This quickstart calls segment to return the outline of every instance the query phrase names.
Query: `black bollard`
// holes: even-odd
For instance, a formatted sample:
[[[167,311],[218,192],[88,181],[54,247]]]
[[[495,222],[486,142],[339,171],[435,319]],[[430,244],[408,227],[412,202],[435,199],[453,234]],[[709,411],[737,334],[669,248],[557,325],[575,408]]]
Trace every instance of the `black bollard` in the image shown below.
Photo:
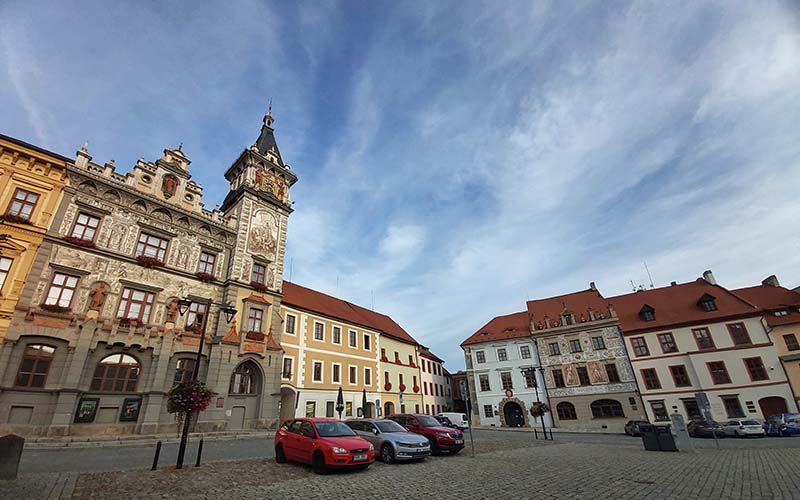
[[[553,438],[552,427],[550,430],[550,439],[552,442]]]
[[[535,438],[536,439],[538,440],[539,439],[538,437],[538,433],[536,428],[532,429],[534,430]]]
[[[153,461],[151,470],[156,470],[158,466],[159,457],[162,445],[162,441],[158,441],[156,447]]]
[[[196,460],[196,465],[194,466],[199,467],[201,463],[201,459],[203,448],[203,444],[204,440],[202,438],[199,443]]]

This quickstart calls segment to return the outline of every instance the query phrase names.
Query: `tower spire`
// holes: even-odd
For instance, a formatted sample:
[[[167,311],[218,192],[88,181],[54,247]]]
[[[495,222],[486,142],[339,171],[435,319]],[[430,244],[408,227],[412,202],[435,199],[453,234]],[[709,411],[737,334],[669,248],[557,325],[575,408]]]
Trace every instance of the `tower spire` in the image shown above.
[[[275,121],[272,115],[272,98],[270,98],[269,102],[268,111],[264,118],[263,122],[265,126],[272,128],[272,125]]]

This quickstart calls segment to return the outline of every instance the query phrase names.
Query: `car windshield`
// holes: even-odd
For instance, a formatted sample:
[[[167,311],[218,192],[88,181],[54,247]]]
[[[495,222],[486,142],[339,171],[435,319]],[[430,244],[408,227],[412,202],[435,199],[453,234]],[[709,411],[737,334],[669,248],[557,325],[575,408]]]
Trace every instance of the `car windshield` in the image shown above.
[[[381,432],[385,433],[402,432],[406,432],[406,429],[397,423],[393,421],[388,420],[386,421],[376,422],[375,426],[376,425]]]
[[[759,422],[758,422],[754,420],[743,420],[745,421],[741,421],[741,425],[760,425]]]
[[[438,427],[442,425],[441,423],[434,418],[430,416],[424,415],[420,415],[416,417],[422,427]]]
[[[349,427],[343,423],[339,422],[315,422],[315,426],[319,435],[323,437],[354,436],[355,432]]]

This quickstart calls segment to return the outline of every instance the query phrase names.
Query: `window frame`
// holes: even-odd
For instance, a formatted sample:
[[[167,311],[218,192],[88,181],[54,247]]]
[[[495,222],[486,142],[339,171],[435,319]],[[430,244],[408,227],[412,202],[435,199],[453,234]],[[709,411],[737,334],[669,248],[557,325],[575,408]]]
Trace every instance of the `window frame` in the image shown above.
[[[554,382],[555,388],[562,388],[566,387],[565,382],[564,376],[562,368],[554,368],[551,372]]]
[[[552,343],[548,343],[548,351],[550,356],[557,356],[561,355],[560,346],[558,342],[550,342]]]
[[[764,364],[761,356],[755,356],[751,357],[743,358],[742,360],[744,364],[751,381],[753,382],[770,380],[768,370]],[[755,378],[753,369],[756,368],[763,374],[763,377]],[[759,366],[753,367],[747,362],[757,362]]]
[[[578,420],[576,409],[574,404],[568,401],[562,401],[556,404],[556,414],[559,421],[564,420]]]
[[[576,366],[576,372],[578,376],[581,387],[587,387],[592,385],[587,366]]]
[[[367,366],[366,365],[363,369],[364,385],[367,386],[372,386],[371,368]]]
[[[90,388],[90,392],[123,393],[131,393],[136,391],[142,368],[141,362],[130,354],[117,352],[110,354],[101,358],[97,363],[91,379]],[[128,364],[122,364],[126,357],[132,359],[136,365]],[[119,360],[115,363],[104,363],[104,360],[119,357]],[[122,390],[116,390],[117,382],[121,380],[123,384]],[[111,378],[107,378],[110,372],[109,367],[114,367],[113,375]],[[102,375],[98,377],[98,372],[101,367],[103,368]],[[111,389],[105,386],[110,383]],[[124,372],[124,376],[120,375]],[[99,384],[95,383],[99,380]]]
[[[28,190],[20,187],[16,187],[8,205],[4,213],[5,215],[19,218],[31,223],[36,209],[41,198],[42,194],[37,192]],[[22,215],[25,207],[30,206],[30,212],[26,215]],[[20,204],[16,212],[11,212],[14,208],[14,204]],[[25,193],[24,197],[22,199],[18,198],[18,194]],[[36,197],[32,202],[28,199],[30,195]]]
[[[215,270],[218,254],[212,252],[208,250],[202,249],[200,255],[198,259],[198,263],[197,272],[202,273],[208,274],[215,277]],[[209,259],[203,257],[210,257],[210,261]]]
[[[311,379],[312,383],[320,384],[324,384],[324,362],[320,360],[313,360],[311,365],[312,369]],[[319,374],[320,376],[318,380],[316,376],[317,372],[317,367],[319,364]]]
[[[608,362],[604,363],[604,367],[609,383],[621,383],[621,379],[619,375],[619,371],[615,362]],[[613,371],[614,375],[612,378],[611,371],[608,369],[611,368]]]
[[[147,324],[150,319],[155,301],[156,293],[132,287],[124,287],[121,292],[116,317],[119,320],[133,320]],[[132,304],[139,304],[139,311],[137,317],[132,317],[130,314]],[[144,300],[133,299],[135,293],[140,293],[144,295]],[[126,291],[128,295],[126,298]]]
[[[248,310],[248,332],[258,332],[263,333],[263,324],[264,310],[260,308],[250,306]]]
[[[348,385],[358,385],[358,372],[357,365],[348,364]]]
[[[368,333],[364,332],[362,336],[363,338],[363,344],[362,349],[370,353],[372,344],[371,339],[371,335]]]
[[[10,274],[10,270],[14,262],[14,259],[4,256],[0,256],[0,296],[2,296],[3,290],[8,277]]]
[[[262,285],[266,285],[266,278],[267,266],[259,262],[254,261],[251,267],[250,281]]]
[[[192,301],[187,311],[186,327],[194,327],[194,325],[198,325],[195,331],[198,333],[205,331],[209,307],[209,304],[205,302]],[[198,317],[202,318],[199,322],[197,321]]]
[[[165,262],[166,254],[171,240],[145,231],[140,231],[135,250],[134,255],[135,258],[142,257],[155,259],[163,263]],[[148,255],[148,249],[152,249],[155,249],[155,255]],[[158,243],[154,245],[151,240],[154,240]]]
[[[293,314],[287,313],[285,317],[285,322],[284,333],[289,335],[296,336],[296,325],[297,317]],[[291,324],[291,329],[289,328]]]
[[[493,405],[489,404],[489,405],[484,404],[483,407],[484,414],[484,418],[494,418],[494,412]],[[426,404],[426,408],[427,410],[427,406]]]
[[[668,368],[672,377],[675,387],[690,387],[693,385],[687,369],[685,364],[680,364],[678,365],[669,365]],[[676,373],[676,369],[678,371],[682,370],[682,373]]]
[[[236,395],[256,395],[258,392],[258,373],[252,362],[245,361],[237,365],[231,374],[228,393]],[[247,391],[242,391],[243,387]],[[247,374],[247,378],[243,377]],[[237,374],[239,377],[237,380]]]
[[[532,351],[529,345],[520,345],[519,348],[520,358],[523,359],[531,359],[532,357]]]
[[[57,271],[55,271],[51,278],[43,304],[46,305],[61,307],[67,309],[71,308],[75,295],[77,289],[80,282],[80,276],[73,275]],[[65,291],[69,291],[69,298],[65,306],[61,304]],[[54,289],[58,289],[58,295],[54,302],[51,303],[51,296]],[[55,280],[59,277],[64,277],[62,284],[57,284]],[[70,280],[74,280],[73,286],[69,286],[68,283]]]
[[[590,409],[593,419],[620,418],[625,418],[624,408],[620,402],[614,399],[606,398],[595,400],[590,403]],[[603,414],[601,415],[597,415],[595,409],[603,409],[605,413],[606,408],[612,409],[607,413],[611,413],[608,415]],[[616,408],[619,408],[619,415],[616,414]],[[617,403],[615,405],[606,403]],[[603,405],[598,404],[603,402]]]
[[[654,421],[659,422],[663,422],[670,421],[669,413],[666,405],[665,400],[650,400],[649,402],[651,409],[653,413]],[[660,406],[659,410],[656,406]]]
[[[348,344],[350,348],[356,348],[358,347],[357,336],[357,332],[356,330],[348,329]]]
[[[192,380],[194,372],[194,366],[196,362],[196,359],[188,356],[184,356],[176,359],[175,368],[173,375],[173,384],[176,385],[180,383],[190,382]],[[183,365],[189,365],[187,367]]]
[[[513,390],[513,376],[511,371],[505,371],[501,372],[500,371],[501,385],[502,390]],[[507,374],[507,379],[503,376]]]
[[[503,347],[504,348],[497,348],[496,351],[498,362],[503,362],[508,361],[508,356],[507,349]],[[501,357],[501,353],[502,351],[502,355]]]
[[[663,354],[675,353],[679,351],[676,341],[672,332],[665,332],[657,334],[657,338],[661,349]],[[671,344],[672,349],[667,350],[666,346]],[[664,340],[669,337],[669,341]]]
[[[696,343],[698,350],[705,351],[716,349],[716,345],[712,335],[709,328],[705,327],[691,329],[693,337]],[[702,336],[702,339],[705,343],[706,339],[710,344],[709,346],[705,346],[701,345],[701,336],[697,335],[703,333],[707,334],[707,336]]]
[[[14,387],[27,388],[45,388],[47,380],[55,354],[56,347],[51,345],[35,343],[31,343],[24,346],[22,358],[19,364],[14,381]],[[30,371],[23,371],[26,360],[31,360],[31,367]],[[35,377],[42,377],[41,385],[33,384]],[[44,371],[37,371],[41,363],[46,363]],[[29,348],[37,351],[35,355],[29,355]],[[23,376],[27,377],[26,383],[21,384],[20,381]]]
[[[475,356],[476,364],[482,364],[486,363],[485,352],[484,350],[477,350],[479,351],[475,351]]]
[[[284,354],[281,367],[281,380],[292,380],[294,373],[293,374],[294,364],[294,357]],[[289,367],[288,378],[287,375],[286,368],[287,360],[289,363]]]
[[[593,350],[605,350],[607,349],[604,338],[601,334],[600,336],[595,336],[591,337],[592,346]]]
[[[313,324],[312,335],[312,340],[316,342],[325,342],[325,323],[315,320],[314,320]],[[321,333],[321,338],[317,338],[318,326],[320,326],[319,332]]]
[[[77,238],[83,241],[90,242],[94,242],[98,232],[99,226],[101,222],[101,217],[85,211],[79,211],[74,222],[69,234],[71,238]],[[91,238],[85,238],[87,231],[91,231]],[[86,217],[86,221],[81,223],[81,217]],[[93,227],[90,223],[93,219],[96,222]],[[81,228],[79,232],[79,226]]]
[[[580,339],[572,339],[568,340],[570,352],[572,354],[578,353],[582,353],[583,351]]]
[[[796,334],[792,333],[782,335],[783,340],[786,347],[787,351],[793,351],[800,350],[800,343],[797,338]],[[791,337],[791,342],[787,338]]]
[[[489,374],[479,374],[478,379],[479,385],[478,385],[480,392],[491,392],[491,384]],[[485,389],[484,386],[484,381],[485,383]]]
[[[743,346],[752,345],[752,340],[746,327],[743,322],[737,322],[735,323],[726,324],[726,327],[731,338],[731,340],[734,346]],[[740,336],[742,333],[745,337],[738,340],[744,340],[741,342],[737,342],[736,334],[734,332],[734,327],[741,327]]]
[[[335,345],[341,345],[342,343],[342,330],[341,326],[337,325],[332,325],[331,343]],[[338,343],[337,340],[337,329],[338,331]]]
[[[728,384],[732,383],[726,364],[723,360],[719,360],[715,361],[711,361],[705,362],[713,385],[721,385]],[[715,377],[715,373],[724,374],[726,381],[717,381]],[[712,366],[717,364],[721,365],[722,371],[716,370],[716,372]]]
[[[733,419],[745,418],[746,416],[745,411],[741,404],[738,395],[724,395],[719,397],[722,399],[723,404],[723,408],[725,409],[727,417]],[[736,405],[735,408],[731,408],[728,403],[730,402],[735,402]],[[731,409],[739,410],[734,412],[735,414],[732,415]]]
[[[635,357],[641,357],[650,356],[649,346],[648,345],[645,336],[639,336],[637,337],[633,337],[630,339],[633,353]],[[641,342],[641,344],[638,343]],[[642,350],[642,352],[639,351]]]
[[[341,384],[342,374],[342,367],[341,363],[335,362],[331,362],[331,384]],[[337,367],[338,369],[338,378],[337,375]]]
[[[651,367],[652,368],[644,368],[639,370],[641,374],[644,387],[648,390],[658,390],[662,389],[662,385],[656,369]]]

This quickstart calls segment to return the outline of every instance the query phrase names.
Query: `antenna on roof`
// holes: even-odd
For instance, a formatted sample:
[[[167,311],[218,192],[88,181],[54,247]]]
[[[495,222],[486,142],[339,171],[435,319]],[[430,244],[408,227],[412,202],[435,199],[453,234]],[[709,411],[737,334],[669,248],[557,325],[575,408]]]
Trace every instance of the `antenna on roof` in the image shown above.
[[[650,288],[653,289],[654,287],[654,285],[651,274],[645,260],[643,260],[643,263],[645,268],[648,275],[649,280],[650,284]]]

